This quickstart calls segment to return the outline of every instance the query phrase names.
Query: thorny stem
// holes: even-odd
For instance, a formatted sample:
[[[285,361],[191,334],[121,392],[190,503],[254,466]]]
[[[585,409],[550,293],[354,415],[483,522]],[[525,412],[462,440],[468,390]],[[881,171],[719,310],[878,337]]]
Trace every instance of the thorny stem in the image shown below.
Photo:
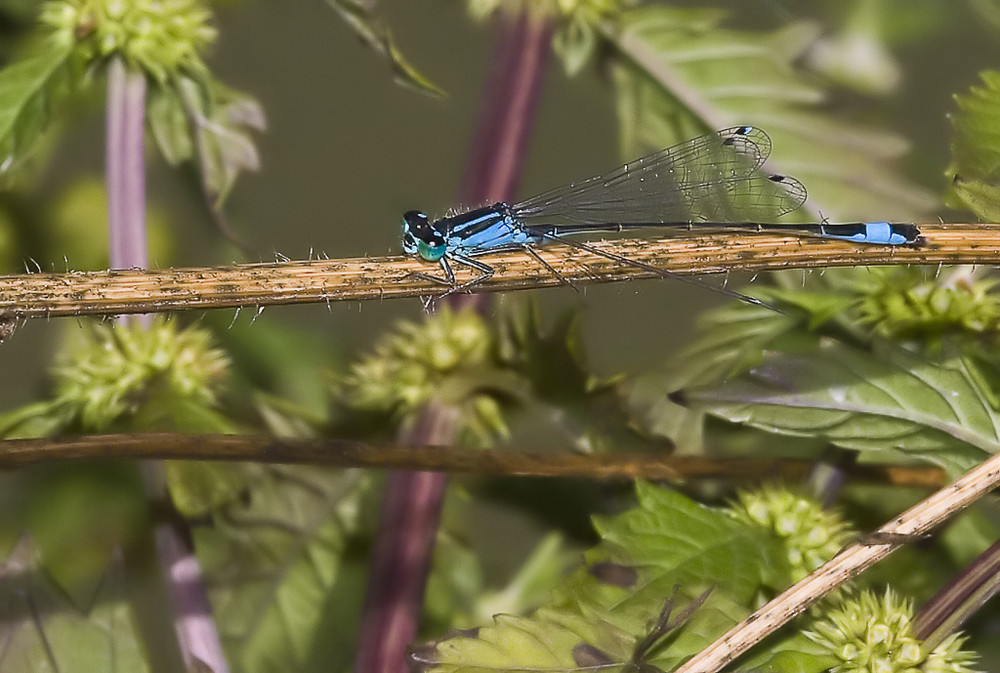
[[[366,599],[354,669],[356,673],[400,673],[406,670],[405,652],[417,632],[425,582],[429,568],[447,481],[445,474],[426,472],[394,472],[389,475]],[[475,203],[511,197],[537,104],[541,80],[549,49],[551,30],[548,21],[527,10],[516,18],[502,17],[476,135],[467,164],[466,179],[459,194],[462,202]],[[459,424],[453,409],[431,403],[422,410],[419,420],[399,436],[402,445],[452,445]],[[452,299],[452,304],[470,304],[484,311],[483,297],[459,297]]]
[[[150,312],[370,300],[441,294],[442,286],[417,277],[412,273],[434,271],[418,260],[398,257],[298,261],[203,268],[26,274],[0,276],[0,320]],[[627,257],[677,275],[875,265],[979,264],[993,265],[1000,256],[1000,224],[920,224],[925,243],[920,246],[874,246],[824,239],[768,234],[721,233],[680,238],[650,239],[624,239],[593,243],[591,247]],[[562,246],[546,246],[537,252],[561,277],[577,285],[657,277],[653,272]],[[492,279],[474,287],[474,292],[495,292],[558,286],[562,281],[523,251],[509,251],[479,257],[497,271]],[[474,277],[465,268],[454,269],[460,283]],[[10,334],[0,329],[0,339]]]
[[[144,131],[146,95],[146,75],[141,71],[129,69],[121,57],[113,57],[108,67],[106,150],[110,259],[111,269],[142,269],[148,266],[145,224],[146,201],[145,196]],[[212,619],[211,610],[200,567],[189,539],[175,524],[156,518],[152,532],[156,558],[168,592],[181,655],[187,668],[191,670],[204,667],[217,673],[227,673],[228,669],[218,632]],[[170,506],[165,490],[162,464],[145,460],[141,465],[146,496],[152,508],[159,511]],[[129,319],[147,328],[153,319],[149,313],[120,317],[124,321]]]

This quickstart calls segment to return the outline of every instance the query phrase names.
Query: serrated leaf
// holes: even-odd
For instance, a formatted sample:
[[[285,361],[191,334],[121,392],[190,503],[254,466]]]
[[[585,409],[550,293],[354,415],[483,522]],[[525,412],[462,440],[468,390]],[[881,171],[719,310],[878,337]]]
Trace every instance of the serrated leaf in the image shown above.
[[[874,218],[913,220],[936,204],[927,191],[887,171],[887,159],[896,157],[907,147],[897,136],[834,120],[819,108],[827,94],[797,70],[803,54],[820,34],[815,25],[798,21],[774,32],[731,31],[720,27],[720,12],[650,7],[623,13],[616,27],[605,27],[605,36],[620,54],[614,70],[624,148],[630,157],[733,123],[756,123],[771,135],[775,147],[767,170],[794,175],[810,187],[811,199],[797,216],[803,219],[830,217],[835,219]]]
[[[72,604],[60,590],[53,586],[35,564],[36,549],[26,537],[0,567],[0,573],[5,579],[7,589],[0,600],[0,671],[58,671],[62,673],[103,673],[107,671],[132,671],[142,673],[149,670],[145,647],[137,632],[130,604],[123,592],[124,582],[116,562],[90,603],[83,606]]]
[[[369,49],[386,59],[397,82],[413,87],[422,92],[436,96],[442,96],[446,93],[434,84],[407,61],[395,44],[387,27],[371,12],[374,5],[354,0],[327,0],[327,4],[334,9]]]
[[[782,546],[758,527],[742,523],[722,511],[704,507],[673,491],[638,483],[639,504],[618,517],[597,519],[595,523],[603,541],[586,555],[585,565],[554,592],[552,602],[527,619],[498,615],[491,624],[476,630],[452,635],[411,651],[411,666],[414,670],[439,672],[564,671],[601,670],[634,663],[637,644],[645,640],[668,598],[677,592],[676,613],[709,588],[708,599],[659,646],[654,646],[642,662],[667,670],[700,649],[749,612],[753,598],[765,587],[789,582]]]
[[[701,449],[704,422],[703,411],[682,406],[670,400],[666,392],[719,381],[759,361],[763,348],[784,335],[799,323],[795,319],[762,307],[733,302],[702,316],[698,322],[703,335],[694,343],[673,356],[667,366],[639,377],[630,385],[629,403],[644,430],[655,435],[669,437],[681,452],[698,453]]]
[[[981,74],[984,86],[971,88],[968,94],[954,97],[960,111],[952,116],[954,134],[951,147],[952,161],[946,172],[951,181],[948,197],[949,205],[970,210],[985,221],[996,221],[1000,216],[1000,72],[986,71]]]
[[[358,523],[361,496],[367,491],[367,480],[357,472],[322,470],[312,467],[264,467],[248,490],[246,499],[217,511],[213,528],[195,528],[195,547],[212,587],[211,599],[219,628],[230,656],[245,673],[281,673],[302,667],[317,649],[329,649],[332,642],[339,657],[349,657],[353,646],[351,629],[322,627],[341,606],[337,594],[346,592],[359,603],[362,582],[342,576],[345,548]],[[342,668],[349,662],[345,659],[329,670]]]
[[[1000,448],[1000,420],[965,363],[957,359],[940,366],[895,349],[886,348],[871,354],[830,339],[818,339],[813,349],[799,353],[766,352],[761,363],[743,374],[727,381],[681,391],[684,400],[724,419],[784,434],[822,438],[844,448],[859,450],[900,450],[939,464],[952,472],[963,472]]]
[[[0,174],[6,172],[15,163],[28,155],[47,127],[54,107],[75,83],[72,71],[73,53],[72,45],[51,44],[39,54],[22,60],[0,70]]]
[[[574,590],[586,594],[586,599],[625,612],[632,602],[650,602],[649,592],[662,600],[676,583],[698,594],[710,586],[738,601],[749,603],[762,586],[782,586],[788,582],[788,570],[776,541],[761,534],[760,530],[737,521],[724,512],[703,506],[670,489],[660,488],[639,481],[636,486],[638,506],[614,518],[595,517],[594,525],[602,540],[600,545],[584,555],[588,568],[577,574]],[[634,568],[635,581],[628,586],[605,585],[595,580],[594,567]]]
[[[969,210],[982,220],[992,222],[1000,221],[1000,186],[975,180],[967,180],[956,175],[951,184],[946,203],[950,207]]]

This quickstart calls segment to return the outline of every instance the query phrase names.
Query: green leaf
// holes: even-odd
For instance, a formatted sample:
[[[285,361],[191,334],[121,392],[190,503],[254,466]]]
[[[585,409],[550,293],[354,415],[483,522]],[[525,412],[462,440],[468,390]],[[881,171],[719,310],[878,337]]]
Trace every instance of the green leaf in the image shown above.
[[[700,453],[703,438],[704,414],[700,409],[686,407],[673,402],[664,392],[717,382],[743,370],[759,361],[764,347],[780,338],[800,323],[794,318],[762,307],[733,302],[698,318],[702,337],[672,357],[667,365],[637,377],[629,386],[629,404],[641,427],[647,432],[671,439],[681,451]]]
[[[237,464],[207,461],[167,461],[166,466],[166,479],[171,498],[180,513],[188,517],[199,517],[208,515],[221,507],[232,503],[245,493],[249,482],[259,472],[259,468],[253,464]]]
[[[27,527],[36,544],[41,565],[62,591],[79,605],[87,604],[105,577],[108,566],[121,550],[133,545],[146,522],[147,506],[136,471],[127,463],[93,463],[83,465],[55,464],[32,470],[28,499],[25,505]]]
[[[495,614],[523,614],[543,604],[549,597],[551,588],[563,576],[566,569],[576,562],[576,556],[563,548],[563,536],[559,533],[549,533],[541,541],[508,584],[500,590],[482,595],[476,605],[476,612],[486,618]]]
[[[725,512],[703,506],[672,490],[637,482],[638,506],[613,518],[595,517],[594,523],[602,543],[585,554],[586,567],[568,582],[576,595],[565,594],[568,600],[582,595],[590,602],[627,613],[630,604],[657,606],[677,583],[695,595],[710,587],[748,606],[762,586],[778,587],[789,583],[788,568],[779,541],[761,533],[762,529],[737,521]],[[620,568],[634,574],[635,580],[629,583],[601,582],[595,568]]]
[[[954,96],[960,111],[951,116],[954,133],[952,143],[952,161],[946,172],[951,181],[948,199],[948,206],[968,209],[987,221],[997,221],[1000,217],[1000,73],[993,71],[984,71],[981,75],[983,86],[971,88],[968,94]]]
[[[831,655],[827,649],[823,648],[797,630],[793,635],[784,637],[780,642],[772,644],[765,650],[740,662],[740,670],[755,671],[759,673],[824,673],[842,661]]]
[[[0,414],[0,436],[8,439],[35,438],[55,435],[72,423],[75,411],[68,405],[64,404],[58,400],[47,400],[40,402],[35,402]]]
[[[553,36],[553,51],[562,61],[566,72],[570,77],[578,74],[589,61],[594,53],[598,43],[595,29],[592,23],[578,13],[574,13],[563,22]]]
[[[174,86],[155,85],[150,87],[147,108],[147,117],[153,137],[165,159],[168,163],[175,166],[194,157],[194,143],[183,100]]]
[[[0,70],[0,174],[7,172],[13,164],[28,156],[48,126],[54,108],[76,83],[76,74],[73,70],[73,47],[69,45],[52,42],[39,54],[22,60]]]
[[[359,472],[322,470],[315,467],[272,467],[263,468],[248,489],[246,498],[217,511],[213,527],[194,529],[195,547],[209,581],[214,613],[231,660],[245,673],[273,673],[304,669],[316,651],[333,649],[332,659],[342,658],[338,666],[325,659],[329,671],[345,668],[353,648],[353,632],[332,616],[359,610],[363,583],[358,577],[343,575],[345,549],[358,526],[361,500],[369,483]]]
[[[537,302],[508,301],[498,311],[498,346],[501,362],[515,370],[531,383],[531,396],[524,410],[541,424],[549,426],[572,442],[578,451],[590,452],[614,449],[625,450],[639,438],[631,431],[618,390],[619,378],[602,379],[593,375],[587,367],[578,325],[578,312],[566,311],[547,332],[543,329]]]
[[[108,571],[88,604],[81,606],[70,602],[62,591],[53,585],[35,563],[37,551],[26,536],[0,566],[0,571],[7,580],[5,598],[0,604],[3,643],[2,666],[4,671],[58,671],[62,673],[103,673],[109,671],[128,671],[138,673],[149,671],[145,646],[138,633],[130,604],[123,591],[125,583],[118,562]]]
[[[327,4],[333,8],[354,32],[359,39],[372,51],[386,59],[397,82],[435,96],[444,96],[445,92],[430,81],[406,60],[393,41],[389,30],[372,12],[373,4],[354,0],[327,0]]]
[[[604,36],[618,53],[614,73],[625,150],[630,157],[734,123],[755,123],[770,133],[775,147],[768,170],[794,175],[808,185],[812,196],[806,208],[800,209],[802,218],[862,219],[876,212],[881,217],[913,220],[936,204],[924,189],[893,175],[886,165],[906,150],[906,144],[896,136],[834,119],[820,109],[827,96],[806,74],[797,72],[803,56],[821,33],[813,23],[795,22],[771,33],[727,30],[719,25],[725,15],[713,10],[680,10],[657,6],[625,12],[617,24],[604,24]]]
[[[872,354],[831,339],[817,337],[811,349],[803,348],[801,353],[767,351],[760,363],[745,373],[726,381],[682,391],[681,397],[688,403],[735,423],[742,423],[782,434],[822,438],[844,448],[859,450],[899,450],[941,465],[953,473],[963,472],[1000,448],[1000,418],[977,384],[974,371],[960,358],[939,366],[892,347],[877,350]]]
[[[646,638],[669,596],[676,594],[675,615],[707,589],[712,589],[707,601],[695,610],[686,623],[673,630],[665,642],[653,647],[643,662],[666,670],[699,650],[745,615],[762,588],[786,584],[789,578],[781,544],[758,527],[743,523],[721,511],[704,507],[675,492],[639,482],[637,507],[619,516],[594,521],[603,541],[585,556],[585,565],[554,592],[552,602],[527,619],[498,615],[491,624],[470,632],[453,635],[413,650],[410,667],[419,671],[554,671],[599,669],[615,664],[635,663],[636,646]]]
[[[206,195],[216,210],[220,209],[240,172],[247,170],[256,171],[259,167],[259,157],[249,129],[263,131],[266,125],[263,110],[258,102],[250,96],[225,87],[216,82],[210,83],[205,92],[193,79],[181,78],[178,85],[187,113],[195,128],[194,136],[203,187]]]
[[[267,127],[263,110],[257,101],[248,95],[228,88],[216,81],[200,82],[184,75],[170,80],[165,84],[152,87],[149,98],[149,122],[152,133],[165,159],[174,165],[193,160],[198,168],[204,194],[213,209],[220,210],[239,174],[245,170],[256,171],[259,167],[259,156],[250,131],[262,131]]]

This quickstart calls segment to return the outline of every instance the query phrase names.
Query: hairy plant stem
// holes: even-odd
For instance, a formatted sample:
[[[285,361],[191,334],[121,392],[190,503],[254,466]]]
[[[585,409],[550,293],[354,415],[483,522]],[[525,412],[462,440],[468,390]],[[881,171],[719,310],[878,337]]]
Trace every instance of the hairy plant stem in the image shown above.
[[[158,312],[352,301],[434,296],[444,292],[442,285],[412,275],[435,270],[423,261],[400,257],[370,257],[342,259],[319,259],[198,268],[56,273],[32,273],[0,276],[0,342],[13,334],[17,322],[28,318]],[[949,264],[994,264],[1000,255],[1000,224],[920,224],[925,242],[920,246],[880,246],[790,235],[723,232],[702,235],[687,231],[685,237],[618,239],[588,243],[591,248],[640,262],[641,268],[566,246],[543,246],[537,252],[548,268],[521,250],[499,252],[479,258],[497,270],[493,278],[470,289],[476,293],[520,290],[564,286],[564,280],[578,286],[680,275],[724,274],[730,271],[759,271],[880,265]],[[475,277],[467,268],[454,269],[460,284]]]

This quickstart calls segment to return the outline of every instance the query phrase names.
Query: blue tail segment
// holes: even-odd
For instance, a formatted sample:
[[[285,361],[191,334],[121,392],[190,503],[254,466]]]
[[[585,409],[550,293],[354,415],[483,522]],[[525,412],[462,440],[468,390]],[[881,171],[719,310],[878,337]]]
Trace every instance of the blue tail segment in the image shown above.
[[[906,245],[917,244],[921,241],[919,228],[912,224],[907,224],[883,222],[869,222],[853,224],[830,224],[820,225],[820,236],[828,238],[843,240],[859,243],[882,245]]]

